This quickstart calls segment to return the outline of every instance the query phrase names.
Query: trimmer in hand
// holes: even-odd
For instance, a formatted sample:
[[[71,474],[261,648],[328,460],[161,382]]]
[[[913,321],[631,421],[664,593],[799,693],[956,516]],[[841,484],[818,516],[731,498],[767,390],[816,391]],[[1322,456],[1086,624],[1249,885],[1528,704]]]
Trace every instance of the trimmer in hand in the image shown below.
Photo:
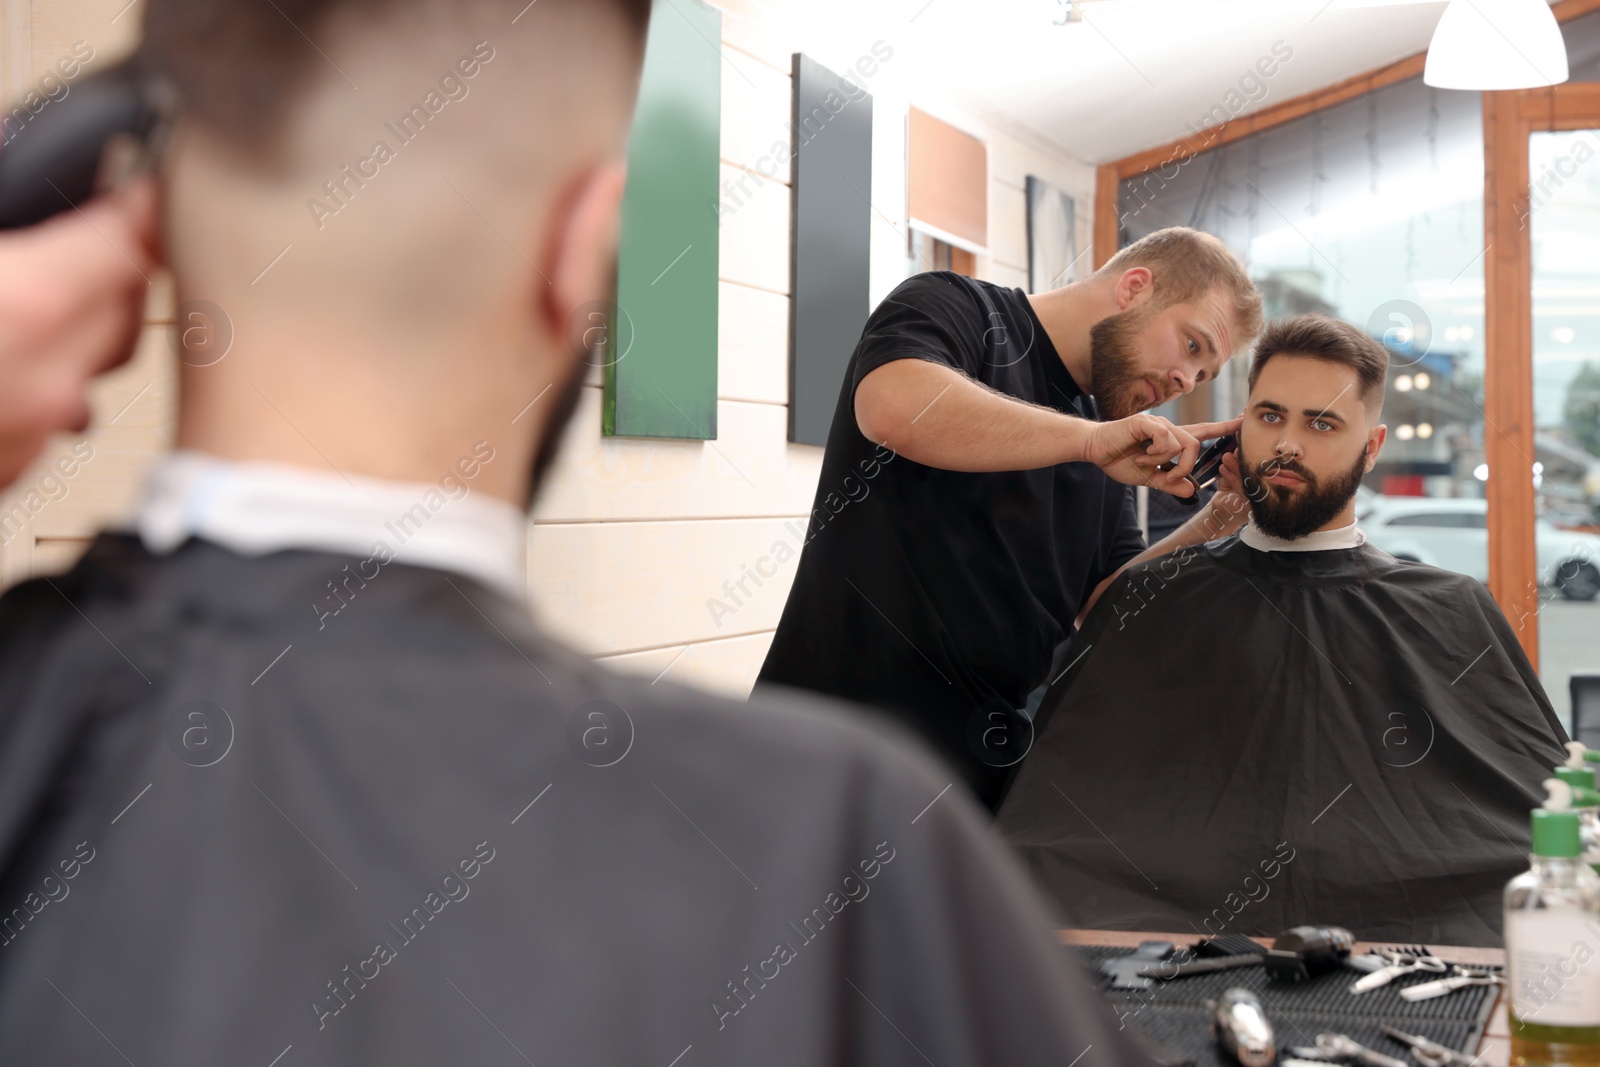
[[[1189,496],[1177,498],[1184,506],[1193,507],[1198,505],[1200,491],[1214,485],[1220,475],[1223,458],[1229,453],[1238,450],[1238,438],[1236,434],[1229,434],[1213,441],[1202,450],[1190,474],[1185,477],[1195,491]],[[1158,466],[1156,470],[1166,472],[1172,470],[1175,464],[1167,463]]]
[[[8,138],[0,157],[0,230],[29,226],[72,209],[112,187],[129,174],[149,167],[161,148],[174,113],[174,94],[160,81],[146,77],[133,59],[72,87],[67,94],[49,102],[27,125]]]

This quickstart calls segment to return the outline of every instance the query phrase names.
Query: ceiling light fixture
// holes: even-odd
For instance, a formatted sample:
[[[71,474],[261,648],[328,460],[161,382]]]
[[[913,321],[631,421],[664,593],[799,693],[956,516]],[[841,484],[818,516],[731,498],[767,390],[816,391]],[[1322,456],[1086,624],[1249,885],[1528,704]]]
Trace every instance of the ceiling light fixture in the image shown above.
[[[1559,25],[1546,0],[1451,0],[1436,28],[1427,55],[1423,80],[1430,87],[1466,90],[1504,90],[1538,88],[1567,82],[1569,75],[1566,46]]]

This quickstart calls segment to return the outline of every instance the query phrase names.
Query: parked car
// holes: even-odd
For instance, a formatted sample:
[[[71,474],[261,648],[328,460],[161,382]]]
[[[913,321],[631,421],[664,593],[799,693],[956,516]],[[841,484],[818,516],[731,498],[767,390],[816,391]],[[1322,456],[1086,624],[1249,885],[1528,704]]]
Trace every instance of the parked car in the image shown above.
[[[1363,521],[1376,505],[1377,502],[1389,499],[1377,493],[1364,485],[1358,485],[1355,495],[1355,514],[1358,522]]]
[[[1412,560],[1463,573],[1486,583],[1488,576],[1487,502],[1483,500],[1396,497],[1376,496],[1361,522],[1371,544],[1401,559]],[[1536,520],[1536,553],[1541,584],[1556,590],[1569,600],[1590,601],[1600,595],[1600,536],[1560,530],[1543,519]]]

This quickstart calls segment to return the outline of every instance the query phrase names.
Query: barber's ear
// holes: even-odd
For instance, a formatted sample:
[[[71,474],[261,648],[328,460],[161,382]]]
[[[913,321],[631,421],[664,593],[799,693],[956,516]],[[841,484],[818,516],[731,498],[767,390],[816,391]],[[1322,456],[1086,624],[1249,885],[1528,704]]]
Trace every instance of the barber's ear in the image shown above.
[[[548,280],[542,304],[549,328],[564,335],[571,317],[584,303],[611,298],[615,283],[614,273],[620,228],[620,211],[626,178],[625,163],[614,159],[575,177],[557,199],[550,220],[543,270]]]
[[[1149,295],[1153,288],[1153,276],[1150,270],[1144,267],[1131,267],[1118,278],[1114,295],[1119,310],[1124,310]]]
[[[1365,452],[1366,456],[1364,468],[1364,472],[1370,473],[1373,469],[1386,439],[1387,433],[1387,427],[1381,424],[1369,432]]]

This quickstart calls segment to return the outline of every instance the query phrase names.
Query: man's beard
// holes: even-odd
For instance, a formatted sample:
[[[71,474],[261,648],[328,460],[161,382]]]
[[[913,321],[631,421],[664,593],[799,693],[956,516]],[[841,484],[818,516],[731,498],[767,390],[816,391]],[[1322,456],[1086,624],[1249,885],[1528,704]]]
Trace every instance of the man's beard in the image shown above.
[[[1353,497],[1365,472],[1366,453],[1364,448],[1351,469],[1323,481],[1296,461],[1275,457],[1259,464],[1252,464],[1241,452],[1243,479],[1245,492],[1251,503],[1252,522],[1266,534],[1284,540],[1296,540],[1318,530],[1338,515]],[[1296,488],[1268,484],[1262,476],[1271,470],[1295,473],[1305,480],[1305,485]]]
[[[565,430],[575,413],[588,370],[595,358],[611,358],[611,351],[596,344],[594,315],[604,314],[603,330],[608,337],[617,327],[620,310],[615,297],[615,282],[606,300],[589,302],[578,308],[568,326],[568,342],[572,357],[569,374],[556,391],[548,417],[535,444],[525,510],[530,510],[559,452]],[[614,263],[607,277],[615,279],[618,272]]]
[[[566,381],[561,384],[552,402],[553,406],[538,438],[531,468],[527,500],[525,510],[530,510],[545,478],[558,455],[564,432],[575,412],[587,374],[588,365],[581,360],[574,364]]]
[[[1101,419],[1111,421],[1127,417],[1151,407],[1143,386],[1149,384],[1160,398],[1165,398],[1168,392],[1158,379],[1140,372],[1138,354],[1139,334],[1153,315],[1146,307],[1126,309],[1097,322],[1090,328],[1092,391]]]

